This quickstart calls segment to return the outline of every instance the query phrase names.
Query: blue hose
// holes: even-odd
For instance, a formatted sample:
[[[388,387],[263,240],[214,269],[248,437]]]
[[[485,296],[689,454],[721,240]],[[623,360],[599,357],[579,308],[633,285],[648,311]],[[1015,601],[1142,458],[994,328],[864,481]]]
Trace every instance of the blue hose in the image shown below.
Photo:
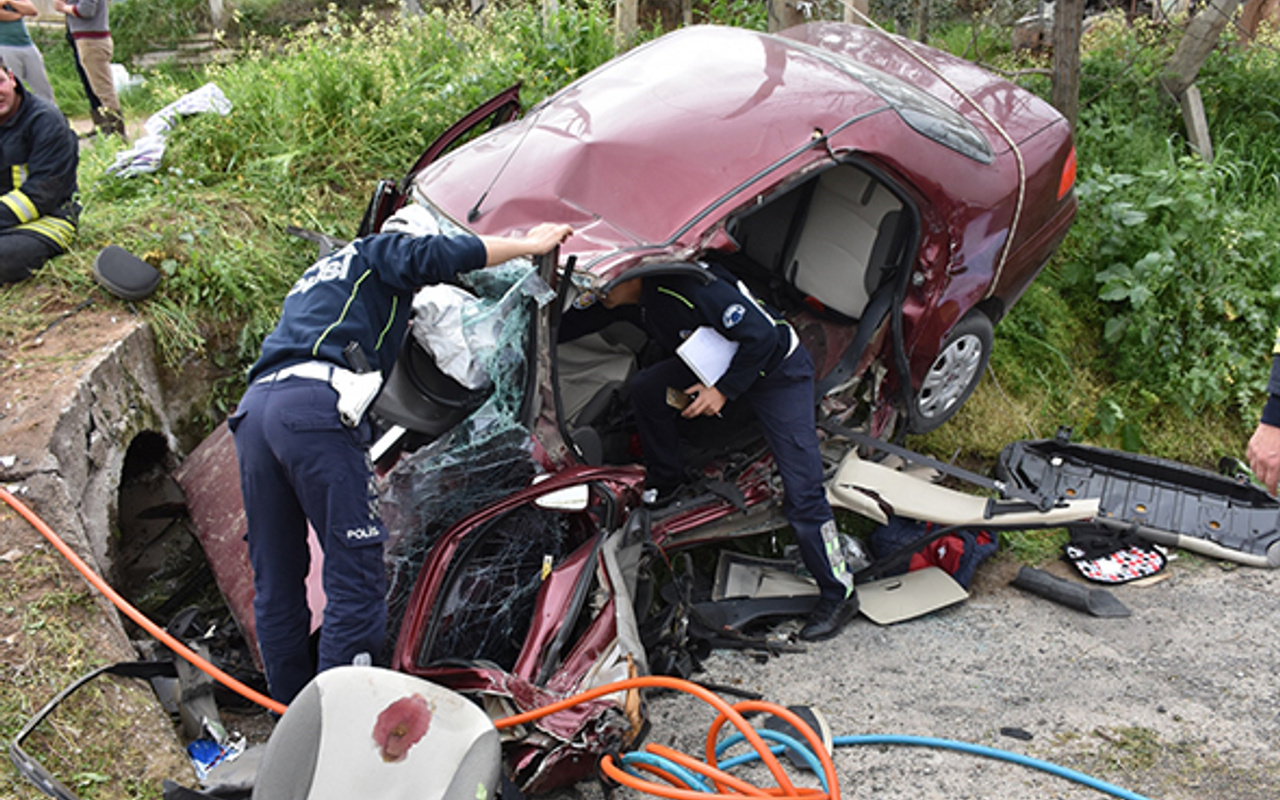
[[[1034,768],[1081,784],[1124,800],[1149,800],[1143,796],[1077,771],[1048,762],[1012,752],[964,742],[930,737],[884,734],[863,735],[836,737],[834,741],[835,746],[885,744],[923,746],[960,751]]]
[[[830,792],[821,762],[809,747],[807,741],[799,740],[783,733],[765,728],[761,728],[756,731],[762,738],[778,742],[783,746],[770,749],[776,754],[781,754],[790,749],[802,758],[813,772],[818,776],[824,792]],[[736,733],[718,743],[716,748],[717,768],[724,770],[759,759],[759,754],[753,751],[721,761],[720,757],[727,749],[745,740],[745,735]]]
[[[683,782],[688,789],[709,793],[713,791],[711,784],[698,774],[664,757],[640,751],[633,751],[622,754],[618,760],[628,772],[639,777],[640,773],[633,765],[638,763],[651,765],[660,769]]]
[[[872,745],[896,745],[923,746],[969,753],[1036,769],[1078,783],[1122,800],[1150,800],[1144,796],[1095,778],[1075,770],[1017,753],[955,740],[918,736],[887,734],[870,734],[837,737],[832,741],[835,746]],[[758,729],[757,733],[763,738],[782,743],[770,750],[779,755],[789,750],[797,752],[823,781],[823,789],[827,791],[820,763],[807,744],[779,732],[766,729]],[[682,767],[659,756],[631,752],[621,756],[625,765],[629,759],[641,760],[678,775],[684,771]],[[720,762],[716,766],[722,770],[760,759],[760,753],[748,752]],[[724,751],[745,739],[741,732],[726,738],[716,746],[716,756],[718,760]],[[711,792],[711,787],[699,778],[684,781],[692,789]]]

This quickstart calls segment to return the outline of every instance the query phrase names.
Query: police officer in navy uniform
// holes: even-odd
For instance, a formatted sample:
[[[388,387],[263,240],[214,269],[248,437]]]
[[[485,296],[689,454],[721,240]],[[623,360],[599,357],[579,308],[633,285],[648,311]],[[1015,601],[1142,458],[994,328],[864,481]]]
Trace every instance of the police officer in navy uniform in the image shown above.
[[[547,253],[572,233],[568,225],[541,224],[521,238],[434,235],[426,209],[413,205],[397,213],[381,232],[355,241],[308,268],[286,296],[278,326],[264,339],[261,356],[249,372],[249,387],[229,422],[238,455],[255,592],[254,607],[257,636],[271,696],[286,705],[318,671],[366,657],[375,662],[382,655],[387,615],[383,545],[387,537],[379,512],[373,470],[366,451],[374,431],[362,414],[393,365],[407,327],[413,292],[422,286],[451,280],[459,274],[519,257]],[[309,567],[307,527],[310,520],[324,552],[323,584],[326,600],[317,656],[312,656],[305,580]],[[344,350],[354,343],[363,354],[371,371],[361,376],[347,369]]]
[[[804,640],[817,641],[835,636],[859,609],[851,576],[844,561],[831,508],[827,502],[814,413],[814,365],[793,329],[751,296],[750,292],[719,264],[705,265],[715,278],[707,283],[689,275],[655,275],[623,282],[614,287],[594,305],[572,310],[563,317],[559,338],[564,342],[598,329],[616,319],[627,319],[640,326],[666,352],[672,354],[698,327],[710,327],[738,346],[725,372],[710,386],[702,384],[683,359],[674,355],[638,371],[628,382],[629,397],[635,416],[646,469],[646,491],[659,504],[674,494],[685,474],[679,447],[678,418],[718,416],[728,402],[745,402],[759,422],[784,485],[784,513],[796,535],[804,563],[819,585],[822,597],[799,634]],[[668,389],[682,390],[690,401],[682,411],[669,402]]]

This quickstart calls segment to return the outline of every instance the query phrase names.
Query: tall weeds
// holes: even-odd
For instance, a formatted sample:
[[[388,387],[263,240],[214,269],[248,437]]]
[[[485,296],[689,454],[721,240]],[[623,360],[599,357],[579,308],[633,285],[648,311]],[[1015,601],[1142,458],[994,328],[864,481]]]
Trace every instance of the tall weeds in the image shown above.
[[[345,238],[352,236],[368,195],[379,177],[400,178],[430,141],[470,109],[508,85],[521,81],[523,102],[530,105],[614,55],[616,44],[603,9],[588,3],[545,17],[526,5],[490,14],[479,24],[459,14],[437,11],[415,18],[367,13],[352,21],[335,13],[280,40],[247,39],[243,55],[230,65],[211,67],[202,77],[217,84],[234,105],[230,116],[196,115],[183,119],[170,134],[162,172],[123,179],[106,174],[113,153],[105,146],[87,151],[80,178],[86,207],[79,245],[90,252],[109,242],[121,243],[162,267],[165,290],[144,307],[171,363],[195,351],[233,365],[248,363],[275,319],[280,298],[315,253],[314,246],[284,234],[290,224]],[[190,78],[150,80],[151,101],[157,108],[193,88]],[[85,266],[76,259],[58,259],[54,268],[69,282]]]

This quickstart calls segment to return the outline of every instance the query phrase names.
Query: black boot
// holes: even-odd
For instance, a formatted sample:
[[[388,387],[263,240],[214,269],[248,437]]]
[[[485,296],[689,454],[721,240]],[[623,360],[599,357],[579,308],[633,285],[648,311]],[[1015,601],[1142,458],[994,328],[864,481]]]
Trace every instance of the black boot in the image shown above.
[[[101,119],[99,126],[101,132],[108,135],[113,135],[117,136],[126,143],[128,142],[125,123],[120,112],[104,107],[98,110],[97,117]]]
[[[838,634],[842,629],[858,612],[860,605],[855,591],[842,601],[822,599],[810,614],[805,625],[799,633],[801,639],[807,641],[819,641],[831,638]]]

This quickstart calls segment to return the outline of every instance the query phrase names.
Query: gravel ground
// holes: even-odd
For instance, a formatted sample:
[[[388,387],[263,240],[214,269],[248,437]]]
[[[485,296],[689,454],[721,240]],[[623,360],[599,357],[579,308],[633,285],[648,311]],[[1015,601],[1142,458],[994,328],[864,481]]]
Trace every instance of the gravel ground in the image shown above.
[[[958,740],[1021,754],[1080,771],[1141,796],[1171,800],[1214,797],[1248,800],[1280,797],[1280,721],[1278,717],[1280,646],[1269,625],[1280,610],[1280,577],[1275,572],[1223,565],[1186,556],[1172,562],[1158,583],[1109,589],[1133,614],[1125,619],[1099,619],[1008,586],[1018,566],[1007,562],[984,565],[967,603],[884,628],[860,616],[837,639],[809,646],[807,652],[764,658],[738,651],[716,651],[696,679],[755,692],[771,702],[815,706],[825,716],[834,735],[895,734]],[[925,747],[872,745],[839,747],[835,756],[843,797],[915,800],[952,799],[1098,798],[1109,795],[1046,772],[975,755]],[[696,698],[670,694],[650,702],[651,740],[699,757],[714,714]],[[584,783],[556,797],[600,797],[599,787]],[[747,775],[760,786],[773,784],[761,769]],[[1064,578],[1072,574],[1065,564],[1048,567]]]

